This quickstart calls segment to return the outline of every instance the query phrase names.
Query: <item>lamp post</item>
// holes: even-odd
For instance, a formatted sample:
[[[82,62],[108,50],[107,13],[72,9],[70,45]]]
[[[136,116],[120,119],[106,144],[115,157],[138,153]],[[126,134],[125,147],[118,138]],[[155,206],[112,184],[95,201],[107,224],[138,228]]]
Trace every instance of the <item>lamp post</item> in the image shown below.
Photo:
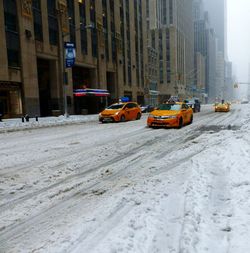
[[[65,26],[69,25],[62,22],[66,22],[68,21],[66,20],[71,18],[67,16],[67,9],[65,5],[59,5],[59,9],[57,10],[59,26],[60,28],[60,38],[59,42],[61,39],[60,47],[61,57],[62,67],[61,65],[62,71],[62,81],[63,89],[62,87],[63,99],[64,117],[69,117],[68,109],[67,96],[67,92],[66,73],[66,66],[65,47],[65,38],[70,35],[70,32],[64,32],[65,28],[64,26]],[[83,27],[85,28],[83,29],[93,29],[93,25],[87,25]],[[76,32],[82,29],[81,22],[79,27],[76,29],[74,29],[74,32]]]

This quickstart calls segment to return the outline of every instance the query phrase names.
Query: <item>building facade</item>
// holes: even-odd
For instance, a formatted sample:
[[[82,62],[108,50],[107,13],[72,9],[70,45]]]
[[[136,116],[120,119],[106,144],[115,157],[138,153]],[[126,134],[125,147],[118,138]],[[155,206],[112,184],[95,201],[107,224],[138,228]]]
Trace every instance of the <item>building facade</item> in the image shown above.
[[[211,26],[215,31],[216,36],[218,39],[218,51],[222,51],[225,56],[226,59],[227,57],[227,12],[226,10],[227,0],[204,0],[204,7],[206,11],[208,11],[210,18],[210,22]]]
[[[220,59],[216,49],[216,42],[217,40],[215,32],[210,23],[209,13],[204,10],[203,0],[195,0],[193,4],[194,30],[195,65],[196,73],[196,86],[195,84],[196,95],[205,102],[213,102],[216,97],[217,88],[217,84],[223,80],[223,75],[224,71],[222,68]],[[198,82],[199,78],[202,79],[204,78],[200,76],[203,72],[205,76],[205,84],[203,88]],[[203,61],[205,61],[205,72],[202,71],[203,67]]]
[[[227,61],[225,65],[225,89],[224,96],[225,100],[230,101],[232,101],[234,97],[234,85],[232,75],[233,75],[232,70],[232,62]]]
[[[204,0],[204,8],[208,11],[210,18],[210,25],[214,30],[216,38],[216,74],[215,87],[210,87],[213,91],[213,99],[220,98],[224,96],[225,85],[225,73],[227,58],[227,13],[226,8],[227,4],[227,0]]]
[[[146,28],[143,23],[146,18],[146,3],[142,0],[63,0],[0,0],[0,100],[6,117],[13,117],[24,114],[48,116],[57,111],[63,113],[65,100],[70,113],[96,113],[108,103],[118,101],[119,97],[127,96],[141,104],[144,100],[144,92],[147,85],[145,75],[148,60],[147,51]],[[75,42],[76,54],[75,65],[71,68],[65,68],[64,63],[64,42]],[[77,97],[74,90],[94,90],[91,96]],[[108,98],[99,94],[94,94],[100,90],[107,90]]]
[[[150,27],[150,45],[154,48],[158,50],[158,64],[159,74],[158,89],[160,93],[160,101],[164,101],[173,95],[179,95],[182,99],[186,97],[194,81],[193,70],[194,72],[194,45],[193,28],[192,5],[192,0],[185,1],[181,0],[149,0],[150,4],[148,13],[152,13],[149,17],[148,27]],[[149,9],[153,7],[153,11]]]

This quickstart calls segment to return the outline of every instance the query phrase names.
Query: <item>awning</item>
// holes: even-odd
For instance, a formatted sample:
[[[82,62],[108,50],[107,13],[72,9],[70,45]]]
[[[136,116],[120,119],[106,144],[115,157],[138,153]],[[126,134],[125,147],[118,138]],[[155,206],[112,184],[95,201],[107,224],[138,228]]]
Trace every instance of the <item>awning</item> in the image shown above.
[[[149,94],[152,95],[156,95],[156,96],[160,94],[160,92],[155,90],[149,90]]]
[[[97,89],[77,89],[75,90],[74,91],[74,96],[78,97],[89,96],[106,97],[110,95],[111,94],[107,91],[109,90]]]

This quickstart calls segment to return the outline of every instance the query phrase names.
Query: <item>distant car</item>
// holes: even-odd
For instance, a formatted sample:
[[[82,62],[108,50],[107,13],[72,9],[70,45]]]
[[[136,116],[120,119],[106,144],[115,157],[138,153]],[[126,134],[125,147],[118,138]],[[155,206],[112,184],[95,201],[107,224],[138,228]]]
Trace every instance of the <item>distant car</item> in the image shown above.
[[[183,101],[186,103],[191,109],[192,107],[193,112],[200,112],[201,105],[199,99],[197,98],[191,98],[193,99],[187,99]]]
[[[168,100],[168,102],[180,102],[180,100],[178,96],[171,96]]]
[[[225,102],[223,103],[216,103],[215,106],[215,112],[229,112],[230,110],[230,103]]]
[[[191,124],[193,121],[193,111],[186,103],[180,102],[172,102],[170,103],[162,104],[155,110],[149,114],[147,121],[147,125],[150,127],[176,127],[180,128],[184,125]]]
[[[242,99],[241,104],[248,104],[250,102],[246,99]]]
[[[150,105],[142,105],[144,106],[140,106],[142,114],[143,113],[145,113],[150,112],[154,110],[154,106]]]
[[[124,103],[120,103],[112,104],[112,105],[108,107],[99,114],[99,121],[103,123],[108,122],[123,122],[131,120],[139,120],[141,117],[141,110],[139,106],[136,102],[128,102]]]

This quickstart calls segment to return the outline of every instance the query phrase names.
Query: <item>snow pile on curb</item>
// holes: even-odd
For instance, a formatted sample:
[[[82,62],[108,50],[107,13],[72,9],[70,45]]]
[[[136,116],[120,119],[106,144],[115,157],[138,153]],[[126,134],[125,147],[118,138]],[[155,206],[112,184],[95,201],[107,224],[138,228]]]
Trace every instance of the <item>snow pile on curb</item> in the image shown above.
[[[30,118],[29,122],[22,122],[22,118],[9,119],[5,119],[1,122],[0,123],[0,133],[5,132],[11,132],[23,130],[35,129],[45,127],[51,127],[56,126],[73,124],[98,121],[98,115],[94,114],[96,115],[74,115],[70,116],[67,118],[62,115],[58,117],[48,117],[38,118],[38,121],[35,120],[35,118]]]

